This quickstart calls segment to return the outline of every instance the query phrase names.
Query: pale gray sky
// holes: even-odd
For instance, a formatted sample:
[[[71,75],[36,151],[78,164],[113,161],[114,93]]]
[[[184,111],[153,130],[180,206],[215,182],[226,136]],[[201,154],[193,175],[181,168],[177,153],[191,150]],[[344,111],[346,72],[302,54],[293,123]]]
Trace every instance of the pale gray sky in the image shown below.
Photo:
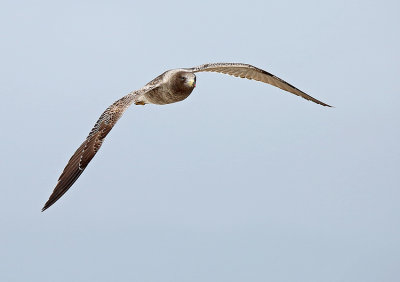
[[[6,1],[1,2],[0,15],[0,113],[2,122],[0,175],[2,180],[0,203],[0,281],[230,281],[316,281],[400,281],[400,207],[399,203],[400,123],[399,74],[400,76],[399,1],[181,1],[49,1]],[[106,107],[130,91],[139,88],[167,69],[194,66],[209,62],[241,62],[253,64],[283,78],[309,94],[336,107],[330,110],[268,85],[212,73],[198,73],[196,89],[186,101],[166,106],[131,107],[107,138],[100,152],[68,193],[45,213],[40,212],[66,163]]]

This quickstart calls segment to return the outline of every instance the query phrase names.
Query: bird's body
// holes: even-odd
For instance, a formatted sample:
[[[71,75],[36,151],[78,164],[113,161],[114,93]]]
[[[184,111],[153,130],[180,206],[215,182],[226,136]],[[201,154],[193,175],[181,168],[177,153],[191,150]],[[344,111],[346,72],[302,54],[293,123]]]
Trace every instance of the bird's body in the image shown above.
[[[185,99],[190,95],[193,90],[195,86],[196,76],[191,72],[187,71],[183,69],[173,69],[165,72],[147,84],[146,84],[145,88],[150,89],[140,94],[138,94],[136,99],[135,104],[156,104],[161,105],[173,103],[181,101]],[[181,82],[189,82],[187,83],[179,83]]]
[[[44,211],[57,201],[74,183],[79,177],[100,148],[104,139],[128,107],[133,103],[137,105],[153,104],[162,105],[178,102],[187,98],[192,92],[196,84],[195,72],[218,72],[243,78],[251,79],[267,83],[321,105],[330,107],[330,106],[312,97],[279,78],[263,70],[247,64],[235,63],[215,63],[213,64],[206,64],[192,68],[173,69],[165,72],[148,83],[141,89],[134,91],[123,97],[115,102],[104,111],[90,132],[86,139],[75,152],[64,169],[52,194],[42,209]]]

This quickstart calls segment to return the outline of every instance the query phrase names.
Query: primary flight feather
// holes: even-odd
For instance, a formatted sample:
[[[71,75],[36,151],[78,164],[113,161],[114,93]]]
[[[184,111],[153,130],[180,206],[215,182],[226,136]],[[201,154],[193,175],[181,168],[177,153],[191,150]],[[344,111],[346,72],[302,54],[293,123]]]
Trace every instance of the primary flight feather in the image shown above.
[[[70,159],[59,178],[53,192],[42,209],[42,212],[52,205],[62,196],[63,196],[79,177],[100,148],[104,139],[128,107],[133,103],[137,105],[154,104],[163,105],[178,102],[187,98],[193,90],[196,84],[196,77],[194,73],[199,72],[217,72],[267,83],[286,91],[318,104],[329,107],[330,106],[312,97],[290,84],[268,72],[248,64],[236,63],[214,63],[201,65],[197,67],[168,70],[151,81],[139,90],[133,91],[115,102],[103,112],[85,140],[79,147]]]

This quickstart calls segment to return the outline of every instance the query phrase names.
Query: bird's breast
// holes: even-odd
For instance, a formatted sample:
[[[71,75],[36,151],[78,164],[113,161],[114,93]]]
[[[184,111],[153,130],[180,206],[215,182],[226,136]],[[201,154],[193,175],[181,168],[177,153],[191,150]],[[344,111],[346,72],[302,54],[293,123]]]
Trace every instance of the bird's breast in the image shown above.
[[[156,89],[153,91],[151,91],[145,94],[144,94],[146,99],[149,103],[162,105],[167,104],[175,103],[181,101],[185,99],[190,95],[193,90],[194,89],[187,89],[176,91],[175,91],[171,89]]]

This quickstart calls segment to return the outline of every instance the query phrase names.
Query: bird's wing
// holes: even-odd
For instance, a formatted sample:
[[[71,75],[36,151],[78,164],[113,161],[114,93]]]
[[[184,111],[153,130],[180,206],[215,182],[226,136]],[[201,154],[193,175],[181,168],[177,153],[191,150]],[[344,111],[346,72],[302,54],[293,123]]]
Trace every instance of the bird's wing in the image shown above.
[[[236,77],[246,78],[251,80],[255,80],[270,84],[277,87],[281,89],[289,92],[321,105],[331,107],[331,106],[320,101],[312,97],[290,84],[276,76],[270,73],[258,68],[248,64],[236,63],[211,63],[209,64],[204,64],[187,70],[194,72],[217,72],[235,76]]]
[[[156,86],[146,87],[146,86],[140,90],[131,93],[116,101],[103,112],[85,140],[76,151],[70,159],[59,178],[53,192],[42,209],[44,211],[56,202],[74,183],[79,177],[100,148],[104,139],[125,111],[140,95],[152,90]]]

